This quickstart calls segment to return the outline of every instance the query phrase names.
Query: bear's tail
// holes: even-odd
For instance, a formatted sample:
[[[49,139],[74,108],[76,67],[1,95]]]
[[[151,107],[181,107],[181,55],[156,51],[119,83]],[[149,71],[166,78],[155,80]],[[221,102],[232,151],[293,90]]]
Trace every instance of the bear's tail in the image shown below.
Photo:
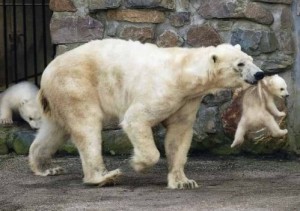
[[[38,102],[40,103],[42,110],[44,114],[50,116],[51,111],[48,99],[46,97],[43,90],[40,90],[38,93]]]

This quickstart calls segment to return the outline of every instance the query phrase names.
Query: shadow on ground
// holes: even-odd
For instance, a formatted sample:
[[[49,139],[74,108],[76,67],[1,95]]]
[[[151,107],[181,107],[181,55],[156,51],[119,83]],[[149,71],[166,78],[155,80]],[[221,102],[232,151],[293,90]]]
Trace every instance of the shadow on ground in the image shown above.
[[[82,185],[82,172],[79,157],[54,158],[54,162],[66,168],[68,173],[60,176],[44,177],[34,176],[29,170],[26,157],[20,156],[6,155],[8,156],[0,156],[0,210],[130,210],[255,210],[259,209],[270,210],[297,210],[300,206],[300,162],[297,160],[261,159],[238,157],[225,158],[215,157],[191,157],[186,167],[186,172],[189,177],[196,180],[200,186],[197,190],[170,190],[166,188],[166,181],[167,173],[166,162],[163,158],[153,169],[146,174],[136,174],[128,165],[128,157],[106,157],[106,163],[109,170],[121,167],[124,173],[117,185],[110,187],[94,187]]]

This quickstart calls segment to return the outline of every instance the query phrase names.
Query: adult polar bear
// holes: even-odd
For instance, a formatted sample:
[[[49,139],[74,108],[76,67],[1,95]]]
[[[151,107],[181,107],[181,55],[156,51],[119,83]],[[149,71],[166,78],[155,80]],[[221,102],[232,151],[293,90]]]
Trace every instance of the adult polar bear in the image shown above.
[[[62,172],[61,167],[51,168],[49,164],[51,156],[63,142],[65,135],[70,134],[72,139],[79,151],[82,163],[85,183],[103,185],[113,182],[121,173],[119,169],[112,171],[107,171],[101,154],[101,130],[105,125],[118,120],[134,146],[134,154],[131,162],[132,166],[136,171],[140,172],[152,166],[158,162],[160,155],[154,143],[151,127],[162,122],[167,129],[165,144],[169,170],[168,177],[168,188],[194,188],[198,186],[194,180],[190,180],[185,176],[184,169],[192,137],[193,125],[200,102],[202,96],[221,88],[230,88],[242,85],[243,81],[254,82],[264,77],[263,72],[253,64],[251,57],[242,52],[239,45],[234,46],[223,44],[216,47],[211,47],[191,49],[183,48],[159,48],[152,44],[142,44],[138,42],[107,39],[100,41],[92,41],[66,53],[58,57],[51,62],[43,73],[39,95],[39,100],[43,109],[44,121],[30,149],[29,160],[32,171],[37,175],[45,176],[58,174]]]

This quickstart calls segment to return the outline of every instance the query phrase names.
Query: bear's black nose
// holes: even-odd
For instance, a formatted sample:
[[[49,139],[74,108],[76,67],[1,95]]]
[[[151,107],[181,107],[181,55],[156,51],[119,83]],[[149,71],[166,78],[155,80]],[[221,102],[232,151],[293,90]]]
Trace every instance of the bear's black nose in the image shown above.
[[[256,80],[260,80],[264,78],[264,72],[259,72],[255,73],[254,77],[255,77]]]

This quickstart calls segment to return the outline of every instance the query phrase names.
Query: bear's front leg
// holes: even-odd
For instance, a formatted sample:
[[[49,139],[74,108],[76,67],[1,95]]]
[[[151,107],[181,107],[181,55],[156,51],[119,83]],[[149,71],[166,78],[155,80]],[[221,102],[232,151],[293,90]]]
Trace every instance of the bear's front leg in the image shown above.
[[[168,188],[175,189],[188,189],[197,188],[198,184],[193,180],[187,178],[184,172],[184,166],[187,160],[187,155],[191,144],[193,133],[193,125],[195,121],[197,111],[200,103],[200,99],[196,99],[189,102],[185,105],[178,111],[166,120],[164,124],[167,128],[167,132],[165,140],[165,146],[166,154],[168,162],[168,171],[169,169],[168,177]]]
[[[160,154],[156,146],[154,141],[150,122],[151,116],[146,111],[142,105],[137,104],[132,106],[128,109],[126,113],[123,121],[122,126],[124,130],[128,136],[133,146],[134,154],[131,161],[131,165],[134,169],[134,170],[138,172],[142,172],[148,169],[157,163],[160,157]]]
[[[173,124],[168,126],[166,138],[165,143],[166,154],[168,161],[168,171],[169,169],[168,178],[168,188],[175,189],[188,189],[197,188],[198,186],[196,182],[187,178],[184,172],[184,166],[187,160],[187,154],[189,150],[192,138],[193,132],[192,125],[188,129],[186,125],[178,124]]]

